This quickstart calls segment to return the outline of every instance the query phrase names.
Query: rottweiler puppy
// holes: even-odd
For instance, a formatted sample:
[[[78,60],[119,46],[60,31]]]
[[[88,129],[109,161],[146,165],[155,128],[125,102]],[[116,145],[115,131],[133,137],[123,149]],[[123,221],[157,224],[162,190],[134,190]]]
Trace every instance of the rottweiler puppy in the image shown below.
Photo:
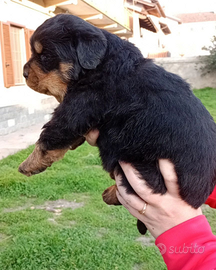
[[[133,192],[118,162],[123,161],[131,164],[147,182],[154,193],[164,194],[166,190],[163,178],[159,170],[158,159],[168,159],[174,164],[178,178],[179,190],[181,198],[196,209],[203,204],[213,189],[216,183],[216,125],[208,112],[199,100],[195,97],[188,84],[178,76],[168,72],[156,65],[152,60],[144,58],[139,49],[129,42],[118,37],[106,31],[97,28],[76,16],[60,14],[44,22],[34,33],[31,39],[32,57],[24,66],[24,76],[28,85],[35,91],[54,96],[61,103],[55,110],[51,120],[43,126],[43,130],[33,152],[19,167],[19,171],[28,176],[43,171],[55,161],[62,158],[69,149],[74,149],[85,141],[84,136],[92,129],[98,129],[100,133],[97,143],[104,169],[111,174],[115,171],[122,176],[122,183],[129,193]],[[103,195],[104,201],[109,204],[119,204],[116,194],[116,185],[106,189]],[[146,227],[139,221],[138,226],[141,233],[145,233]]]

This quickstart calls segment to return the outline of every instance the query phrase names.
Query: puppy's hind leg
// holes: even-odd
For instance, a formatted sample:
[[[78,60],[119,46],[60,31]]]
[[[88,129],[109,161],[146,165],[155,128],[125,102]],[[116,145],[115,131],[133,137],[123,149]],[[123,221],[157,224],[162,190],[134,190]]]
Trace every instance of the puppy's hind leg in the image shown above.
[[[121,205],[121,204],[118,199],[116,195],[117,187],[116,185],[113,185],[111,186],[104,191],[102,195],[103,199],[104,202],[109,205]]]
[[[112,186],[108,188],[103,192],[102,196],[105,203],[109,205],[121,205],[121,204],[118,199],[116,193],[117,189],[117,185],[112,185]],[[117,171],[119,174],[121,170],[121,172],[123,176],[121,177],[125,180],[122,181],[124,184],[123,183],[124,187],[126,182],[127,189],[127,193],[131,194],[135,193],[134,192],[127,180],[120,166],[118,166]],[[137,227],[139,232],[143,235],[145,235],[147,231],[147,229],[144,223],[143,223],[139,220],[137,220]],[[114,174],[112,173],[110,173],[111,178],[114,179]]]

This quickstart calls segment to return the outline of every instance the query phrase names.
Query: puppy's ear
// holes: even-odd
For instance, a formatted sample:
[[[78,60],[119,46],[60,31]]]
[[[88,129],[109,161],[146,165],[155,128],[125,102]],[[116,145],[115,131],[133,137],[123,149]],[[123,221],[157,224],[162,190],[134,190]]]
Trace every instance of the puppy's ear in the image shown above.
[[[78,38],[78,42],[76,50],[77,50],[77,54],[79,62],[82,67],[86,69],[93,69],[97,67],[99,65],[103,58],[105,54],[107,46],[107,40],[103,33],[98,29],[97,28],[98,32],[94,31],[93,33],[86,33],[86,35],[80,35]]]

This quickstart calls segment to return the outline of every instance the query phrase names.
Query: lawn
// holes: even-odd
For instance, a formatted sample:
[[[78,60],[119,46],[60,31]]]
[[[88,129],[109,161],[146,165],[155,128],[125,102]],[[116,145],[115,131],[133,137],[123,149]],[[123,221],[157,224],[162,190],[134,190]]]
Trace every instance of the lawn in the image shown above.
[[[167,269],[158,251],[154,246],[154,240],[148,235],[142,238],[136,228],[136,220],[122,207],[108,206],[102,201],[101,192],[113,183],[106,172],[102,170],[100,160],[97,149],[84,144],[75,151],[69,151],[63,160],[58,162],[41,174],[27,178],[17,172],[18,165],[31,153],[33,146],[1,161],[0,162],[1,169],[0,174],[0,269],[25,270],[29,269],[34,270],[46,269],[55,270],[100,270],[111,270],[116,269],[128,270]],[[216,120],[216,89],[204,89],[194,91]],[[205,206],[205,212],[215,234],[216,230],[215,222],[216,218],[216,211]]]
[[[205,88],[205,89],[194,90],[194,94],[201,100],[204,105],[208,110],[216,122],[216,89],[209,88]]]

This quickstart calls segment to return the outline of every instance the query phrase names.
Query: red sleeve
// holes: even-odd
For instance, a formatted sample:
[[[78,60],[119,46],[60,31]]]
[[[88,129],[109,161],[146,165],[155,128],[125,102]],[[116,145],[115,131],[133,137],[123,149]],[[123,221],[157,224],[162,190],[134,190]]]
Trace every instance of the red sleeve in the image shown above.
[[[205,203],[206,205],[207,203],[210,207],[215,208],[216,208],[216,185],[213,191],[208,198]]]
[[[156,240],[155,244],[159,249],[167,266],[168,270],[216,270],[216,236],[213,235],[211,228],[205,216],[201,215],[178,225],[160,235]]]

